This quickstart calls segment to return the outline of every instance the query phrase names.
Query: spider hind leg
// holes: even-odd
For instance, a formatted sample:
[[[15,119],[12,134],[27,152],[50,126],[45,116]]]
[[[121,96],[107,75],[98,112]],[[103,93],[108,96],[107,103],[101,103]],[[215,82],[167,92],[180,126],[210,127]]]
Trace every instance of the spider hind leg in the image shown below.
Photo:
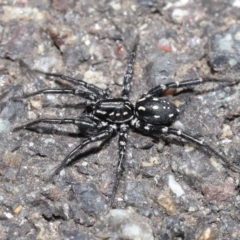
[[[227,158],[220,154],[215,150],[208,144],[203,141],[205,140],[201,140],[194,137],[189,134],[177,129],[165,126],[159,125],[155,125],[147,123],[146,123],[135,118],[131,122],[131,124],[135,129],[140,131],[148,135],[156,137],[158,134],[173,135],[177,136],[195,144],[200,147],[205,149],[209,154],[215,157],[220,160],[224,166],[229,168],[230,169],[235,172],[240,172],[240,168],[239,167],[232,164],[227,160]]]

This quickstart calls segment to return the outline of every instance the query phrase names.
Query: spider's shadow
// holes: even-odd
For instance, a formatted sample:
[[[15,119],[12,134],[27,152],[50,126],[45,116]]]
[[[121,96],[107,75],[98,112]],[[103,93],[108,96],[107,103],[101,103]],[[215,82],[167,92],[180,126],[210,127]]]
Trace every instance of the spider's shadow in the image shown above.
[[[32,132],[39,133],[40,133],[43,135],[47,135],[52,134],[62,136],[66,136],[81,139],[81,142],[87,139],[92,134],[87,134],[79,132],[80,133],[76,133],[67,131],[63,131],[56,129],[51,128],[53,127],[40,126],[36,127],[30,127],[26,129]],[[81,161],[81,158],[84,158],[97,153],[105,146],[108,144],[111,139],[111,138],[104,141],[102,141],[97,147],[95,142],[91,143],[95,146],[92,146],[88,147],[88,149],[78,154],[77,156],[64,166],[65,167],[73,166],[75,164],[79,161]]]
[[[53,135],[66,136],[76,138],[82,138],[86,137],[85,135],[79,132],[78,133],[66,131],[64,131],[54,128],[56,127],[39,126],[37,127],[28,127],[27,130],[33,132],[44,135],[55,134]]]
[[[45,108],[49,108],[49,107],[58,109],[62,109],[66,108],[67,109],[75,109],[79,111],[81,109],[85,110],[84,109],[85,107],[85,102],[82,102],[74,104],[69,103],[55,104],[54,103],[48,104],[43,103],[42,107]]]

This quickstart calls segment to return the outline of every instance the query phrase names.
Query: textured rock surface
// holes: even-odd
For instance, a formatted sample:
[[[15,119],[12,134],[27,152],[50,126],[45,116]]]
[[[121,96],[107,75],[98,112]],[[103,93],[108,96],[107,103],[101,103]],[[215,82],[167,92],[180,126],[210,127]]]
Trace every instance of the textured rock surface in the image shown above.
[[[116,211],[110,208],[108,202],[111,192],[118,155],[116,138],[105,145],[102,150],[86,153],[74,164],[64,169],[51,183],[44,181],[64,157],[81,142],[75,126],[56,126],[42,125],[30,131],[11,132],[11,128],[40,117],[60,118],[80,116],[82,110],[79,106],[82,100],[72,96],[62,95],[38,96],[21,101],[12,101],[11,98],[27,93],[46,88],[65,88],[66,84],[50,79],[26,68],[25,63],[32,69],[61,73],[88,81],[102,88],[109,88],[116,98],[121,92],[121,85],[127,61],[129,47],[133,42],[137,31],[140,36],[131,96],[131,101],[136,101],[140,94],[156,84],[165,83],[174,79],[179,81],[200,76],[212,76],[231,80],[239,78],[240,12],[239,1],[172,1],[139,0],[131,1],[98,1],[94,0],[42,1],[23,0],[13,1],[7,0],[0,3],[0,201],[0,220],[1,239],[118,239],[122,238],[133,239],[203,239],[225,240],[240,239],[239,221],[240,203],[239,189],[236,185],[240,176],[221,165],[219,161],[193,145],[172,137],[164,137],[157,141],[130,130],[127,158],[124,172],[116,198]],[[206,140],[213,147],[227,156],[229,161],[240,164],[239,138],[240,134],[240,85],[225,86],[209,83],[193,89],[168,93],[170,98],[179,106],[181,112],[176,126]]]

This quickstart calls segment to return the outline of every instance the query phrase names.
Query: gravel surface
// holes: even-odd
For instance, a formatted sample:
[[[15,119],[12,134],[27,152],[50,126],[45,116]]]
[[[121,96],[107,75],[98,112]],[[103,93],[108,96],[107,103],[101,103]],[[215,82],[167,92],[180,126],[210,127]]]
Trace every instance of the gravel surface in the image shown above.
[[[79,130],[74,126],[41,124],[30,131],[24,130],[13,132],[12,128],[41,117],[56,118],[72,117],[76,118],[81,115],[82,110],[81,106],[82,99],[66,95],[40,95],[30,98],[16,101],[12,99],[41,89],[58,88],[66,88],[66,83],[39,74],[35,70],[60,73],[81,79],[105,89],[109,89],[114,97],[120,96],[122,81],[128,58],[128,52],[138,33],[140,38],[136,60],[130,101],[135,102],[142,93],[154,86],[176,80],[180,81],[193,78],[211,76],[216,78],[230,80],[225,84],[208,83],[194,88],[167,92],[167,96],[179,107],[181,113],[174,126],[190,133],[194,136],[202,138],[234,164],[240,166],[240,152],[239,148],[240,134],[240,85],[232,81],[239,78],[240,64],[240,0],[223,1],[192,0],[167,1],[161,0],[107,1],[85,0],[78,1],[70,0],[36,1],[32,0],[0,1],[0,204],[0,239],[28,239],[67,239],[71,240],[112,239],[146,240],[157,239],[165,240],[176,239],[221,240],[240,239],[240,213],[239,174],[221,165],[220,161],[194,145],[172,136],[164,136],[159,139],[153,139],[131,130],[129,136],[125,170],[117,193],[115,209],[111,208],[109,204],[118,156],[117,137],[108,142],[99,150],[99,144],[92,145],[76,162],[60,172],[52,182],[45,182],[47,178],[70,151],[80,144]]]

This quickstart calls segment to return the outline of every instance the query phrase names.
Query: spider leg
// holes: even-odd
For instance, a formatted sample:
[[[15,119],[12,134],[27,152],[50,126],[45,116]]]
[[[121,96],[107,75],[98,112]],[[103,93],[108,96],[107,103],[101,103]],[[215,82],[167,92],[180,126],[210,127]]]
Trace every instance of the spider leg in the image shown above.
[[[166,128],[168,129],[166,133],[166,134],[170,134],[181,137],[182,138],[194,143],[199,146],[205,148],[208,153],[213,156],[217,157],[217,158],[222,160],[224,166],[229,168],[230,169],[235,172],[240,172],[240,168],[230,163],[229,162],[226,157],[225,157],[220,154],[215,150],[208,144],[203,141],[205,140],[200,140],[180,130],[173,128]]]
[[[109,127],[99,132],[95,135],[90,137],[79,145],[67,155],[64,159],[54,171],[46,181],[48,181],[46,182],[52,181],[53,177],[59,173],[65,166],[78,156],[83,148],[89,144],[93,142],[100,141],[100,140],[104,141],[110,138],[115,134],[117,130],[116,125],[109,125]]]
[[[76,85],[79,85],[84,87],[94,93],[99,97],[104,98],[104,99],[109,97],[109,94],[107,90],[104,90],[98,87],[93,84],[90,84],[82,80],[70,77],[62,74],[54,73],[48,73],[36,70],[36,72],[38,72],[46,75],[47,76],[53,77],[57,77],[61,79]]]
[[[122,96],[124,99],[128,99],[129,97],[129,93],[131,89],[132,78],[133,74],[133,65],[136,54],[137,47],[139,40],[139,36],[137,36],[137,39],[135,41],[130,54],[129,60],[126,71],[124,77],[123,81]]]
[[[183,80],[185,81],[177,82],[179,81],[171,82],[166,84],[158,85],[154,87],[147,92],[142,95],[141,98],[156,96],[160,95],[167,90],[171,88],[178,88],[189,87],[198,85],[203,84],[209,82],[215,82],[217,83],[230,82],[226,79],[207,78],[196,78],[198,79]]]
[[[216,157],[221,160],[222,160],[224,166],[229,168],[233,171],[236,172],[240,172],[240,168],[228,162],[227,158],[218,153],[217,151],[212,148],[206,143],[202,140],[196,138],[180,130],[174,128],[170,128],[165,126],[159,125],[154,125],[146,123],[135,118],[131,121],[131,125],[136,129],[142,132],[151,136],[157,136],[157,134],[171,134],[187,140],[190,142],[194,143],[200,147],[204,148],[209,154]]]
[[[22,129],[26,129],[32,126],[36,125],[40,123],[58,124],[72,124],[77,125],[79,129],[90,130],[88,131],[96,129],[97,125],[97,123],[92,121],[93,122],[87,121],[86,122],[85,118],[71,119],[53,119],[45,118],[43,119],[38,119],[36,120],[23,125],[13,128],[13,131],[17,131]]]
[[[84,91],[80,89],[45,89],[43,90],[37,91],[32,93],[26,94],[21,97],[13,98],[13,100],[16,100],[28,98],[36,95],[43,94],[72,94],[76,96],[79,96],[92,101],[96,101],[97,99],[97,95],[91,92]]]
[[[112,195],[110,201],[111,206],[113,206],[116,193],[117,193],[117,191],[123,170],[123,168],[125,157],[127,141],[127,135],[128,137],[127,131],[128,133],[129,126],[125,124],[121,124],[123,125],[120,125],[120,131],[118,144],[119,148],[119,157],[117,165],[116,174],[116,175],[112,192]]]

